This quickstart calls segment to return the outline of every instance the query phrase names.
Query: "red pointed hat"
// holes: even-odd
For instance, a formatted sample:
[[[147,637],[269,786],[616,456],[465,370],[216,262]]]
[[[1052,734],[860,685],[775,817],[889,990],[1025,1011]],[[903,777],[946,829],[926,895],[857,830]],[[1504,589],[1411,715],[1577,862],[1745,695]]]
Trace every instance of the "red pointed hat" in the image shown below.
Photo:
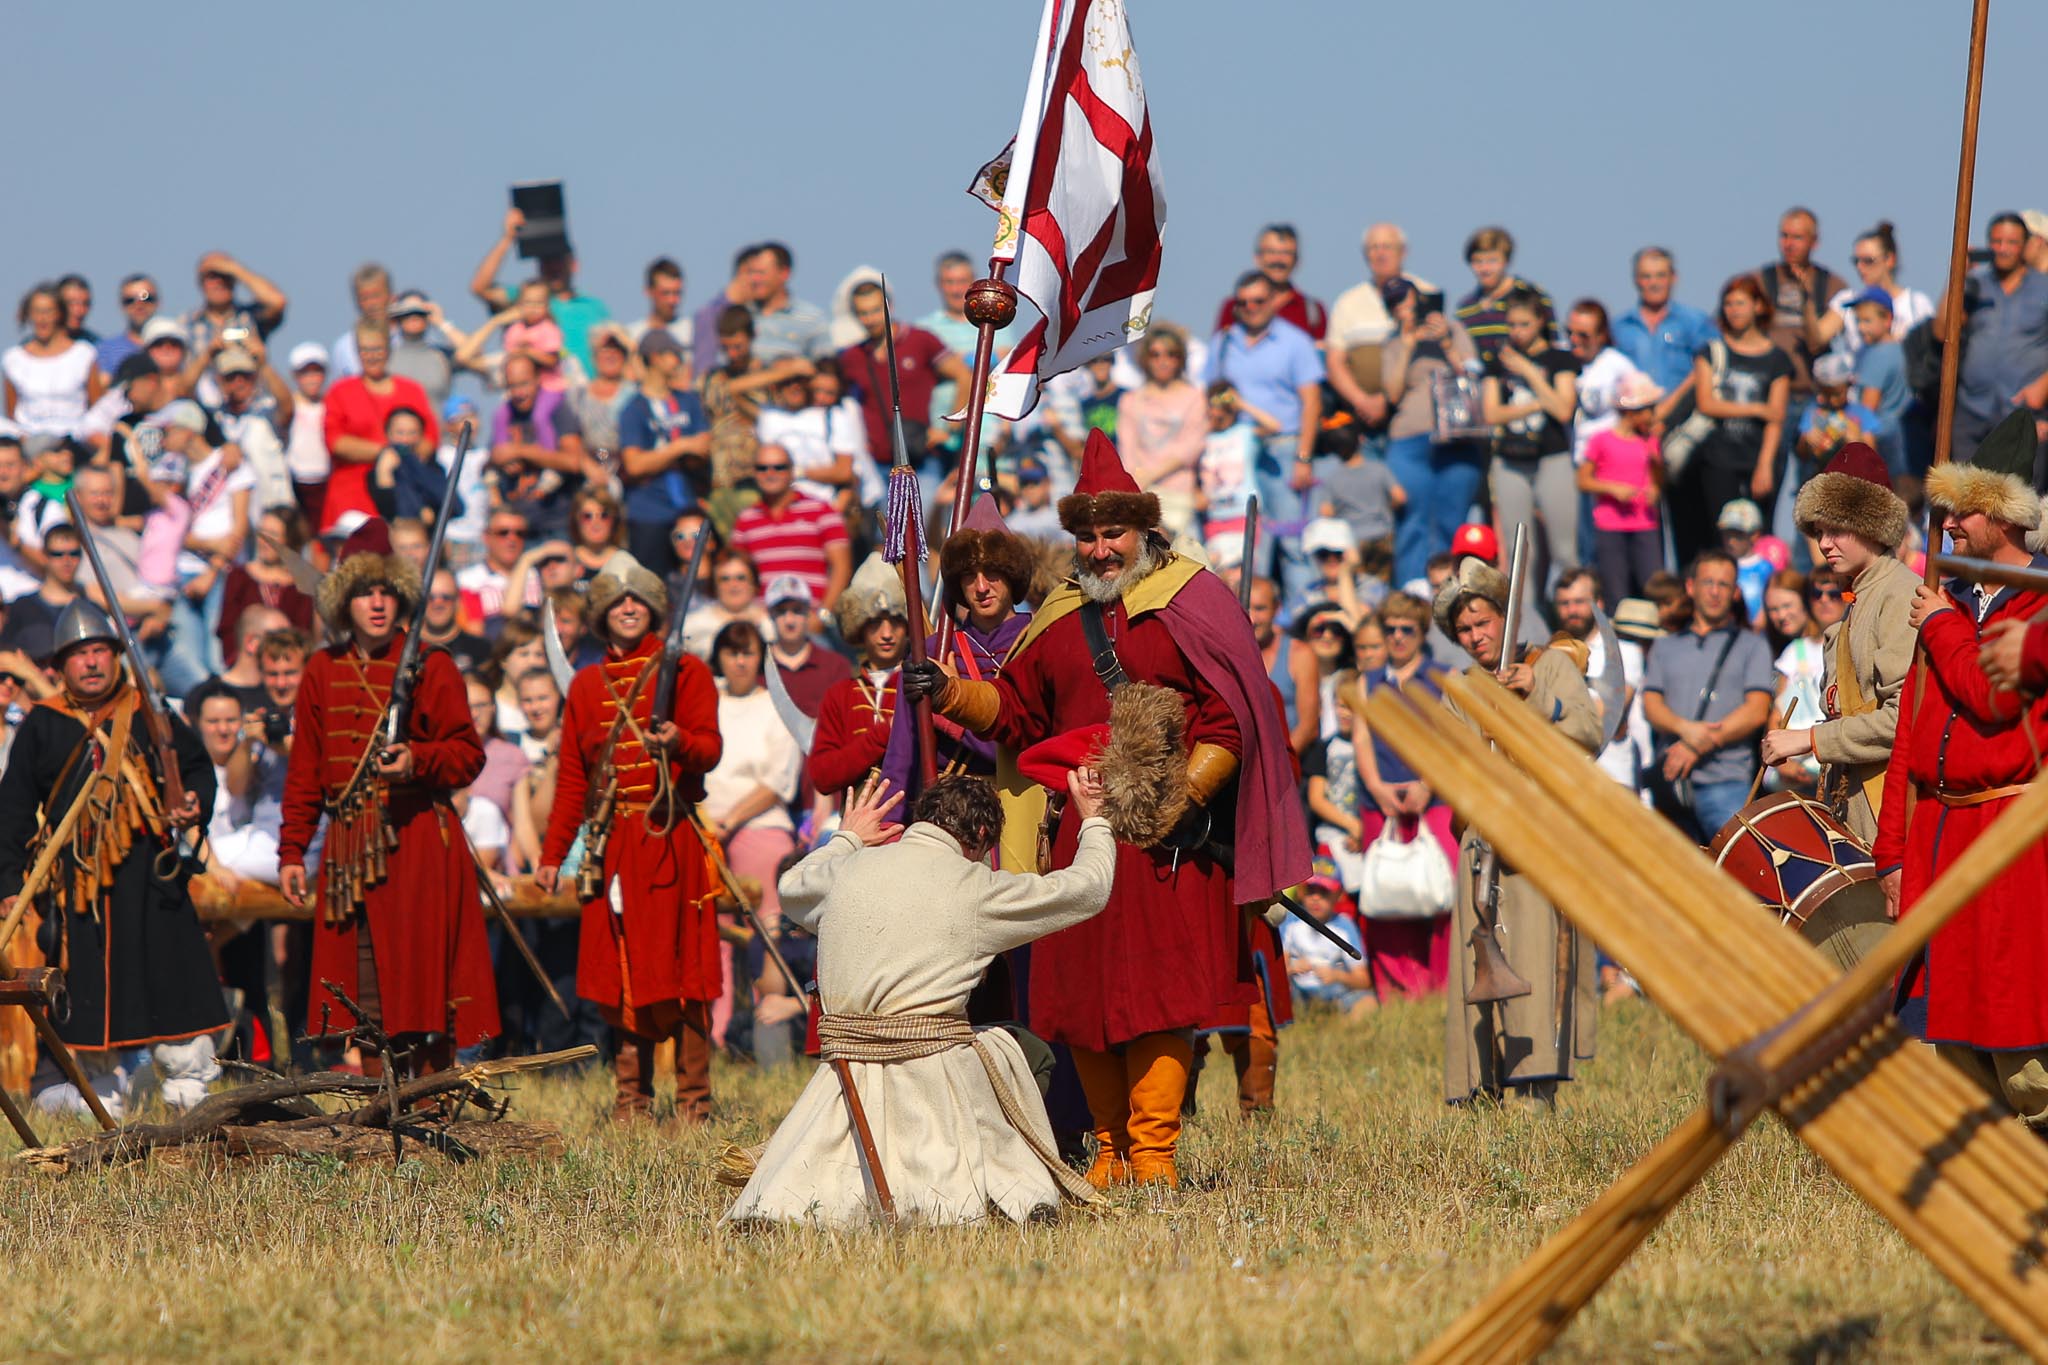
[[[1055,792],[1065,792],[1068,774],[1076,769],[1099,761],[1110,738],[1110,727],[1106,724],[1096,724],[1057,734],[1030,746],[1017,755],[1017,767],[1021,775]]]
[[[357,554],[389,555],[393,550],[388,525],[381,517],[369,517],[358,526],[344,539],[336,562],[344,561]]]
[[[1895,551],[1905,537],[1908,515],[1906,503],[1894,492],[1883,458],[1866,442],[1847,442],[1820,472],[1801,487],[1795,503],[1795,520],[1802,535],[1817,537],[1817,527],[1823,524],[1849,531],[1889,554]]]
[[[1090,430],[1075,490],[1058,502],[1061,525],[1071,533],[1099,525],[1151,530],[1160,526],[1161,512],[1158,496],[1141,490],[1124,466],[1113,442],[1099,430]]]

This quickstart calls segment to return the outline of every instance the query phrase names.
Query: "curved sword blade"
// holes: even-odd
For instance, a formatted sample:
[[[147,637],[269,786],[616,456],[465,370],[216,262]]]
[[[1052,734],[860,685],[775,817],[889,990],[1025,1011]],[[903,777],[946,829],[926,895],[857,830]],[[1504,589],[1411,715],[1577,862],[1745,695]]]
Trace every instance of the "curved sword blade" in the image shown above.
[[[1599,675],[1592,680],[1593,691],[1602,703],[1603,749],[1613,742],[1625,721],[1625,709],[1622,702],[1626,692],[1626,678],[1620,641],[1608,616],[1596,601],[1594,605],[1595,624],[1603,649],[1603,664]]]
[[[551,600],[544,603],[541,633],[547,665],[562,695],[565,699],[575,671],[560,641],[553,604]]]
[[[787,691],[780,668],[771,651],[767,651],[763,660],[764,677],[776,714],[806,756],[810,754],[816,725],[815,721],[801,710]]]

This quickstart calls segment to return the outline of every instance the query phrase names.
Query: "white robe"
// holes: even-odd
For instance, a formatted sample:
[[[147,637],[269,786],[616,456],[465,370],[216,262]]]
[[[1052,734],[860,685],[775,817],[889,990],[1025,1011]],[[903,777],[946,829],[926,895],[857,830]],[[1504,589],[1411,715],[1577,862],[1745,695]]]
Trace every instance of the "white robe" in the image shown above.
[[[1046,876],[1000,872],[966,859],[955,839],[929,823],[913,824],[895,845],[869,849],[845,831],[784,875],[779,884],[784,915],[817,935],[820,997],[826,1013],[964,1016],[967,999],[996,954],[1089,919],[1107,904],[1114,866],[1114,842],[1106,820],[1084,821],[1073,865]],[[983,1219],[993,1209],[1018,1222],[1059,1204],[1059,1191],[1046,1167],[1005,1119],[976,1049],[961,1047],[915,1061],[849,1066],[900,1218],[929,1223],[960,1223]],[[725,1221],[772,1220],[846,1227],[874,1216],[850,1119],[834,1070],[822,1064],[774,1135]],[[1045,1148],[1054,1146],[1050,1126],[1023,1051],[1008,1033],[992,1028],[981,1033]]]

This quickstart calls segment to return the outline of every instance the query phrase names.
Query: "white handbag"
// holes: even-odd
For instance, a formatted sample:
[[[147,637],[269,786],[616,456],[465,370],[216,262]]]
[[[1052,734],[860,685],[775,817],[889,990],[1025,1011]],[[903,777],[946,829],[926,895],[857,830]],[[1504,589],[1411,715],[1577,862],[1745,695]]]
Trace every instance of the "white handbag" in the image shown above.
[[[1431,918],[1447,913],[1452,907],[1456,893],[1452,871],[1437,840],[1417,822],[1413,837],[1403,840],[1396,829],[1400,821],[1390,819],[1365,852],[1360,905],[1367,919],[1406,920]]]

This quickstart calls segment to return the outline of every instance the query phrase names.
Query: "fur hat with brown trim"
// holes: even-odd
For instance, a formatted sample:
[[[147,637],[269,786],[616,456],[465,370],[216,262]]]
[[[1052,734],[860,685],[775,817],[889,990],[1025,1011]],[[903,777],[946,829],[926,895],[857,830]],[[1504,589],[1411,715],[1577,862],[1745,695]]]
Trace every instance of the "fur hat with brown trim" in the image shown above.
[[[889,616],[908,620],[907,601],[898,569],[886,563],[878,552],[869,554],[838,599],[836,611],[838,624],[843,640],[857,648],[861,647],[865,630],[873,621]]]
[[[1818,525],[1824,524],[1852,532],[1887,554],[1893,553],[1905,537],[1909,511],[1905,503],[1893,490],[1886,467],[1875,449],[1863,442],[1847,442],[1822,470],[1800,489],[1795,504],[1795,520],[1801,534],[1815,538]]]
[[[1103,788],[1103,812],[1118,840],[1144,848],[1155,847],[1175,829],[1187,809],[1186,699],[1170,688],[1132,682],[1118,688],[1111,699],[1108,740],[1096,762]]]
[[[642,565],[628,552],[618,549],[591,581],[587,591],[590,629],[601,639],[607,638],[606,619],[610,609],[623,597],[632,596],[648,606],[653,618],[653,629],[659,630],[669,608],[669,596],[665,585],[660,577]]]
[[[1058,501],[1058,514],[1062,527],[1072,534],[1094,526],[1113,526],[1144,531],[1156,531],[1161,525],[1161,506],[1157,495],[1141,491],[1122,463],[1116,447],[1100,430],[1091,430],[1085,447],[1081,472],[1073,492]]]
[[[1030,548],[1007,528],[993,497],[977,497],[970,507],[964,525],[944,542],[940,557],[940,579],[947,604],[960,604],[962,583],[982,573],[1008,584],[1013,604],[1022,604],[1029,591],[1035,566]]]
[[[1466,556],[1460,560],[1453,574],[1438,591],[1433,606],[1435,624],[1444,635],[1455,638],[1455,620],[1467,602],[1475,598],[1486,600],[1505,614],[1510,590],[1509,578],[1487,562],[1474,556]]]
[[[363,522],[344,541],[336,557],[336,567],[320,582],[315,603],[328,628],[338,636],[352,632],[348,603],[374,586],[385,585],[401,600],[400,616],[409,616],[420,601],[423,589],[420,569],[406,556],[394,553],[387,523],[374,517]]]
[[[2026,548],[2041,553],[2048,536],[2042,527],[2043,502],[2031,483],[2036,441],[2033,410],[2022,408],[2009,415],[1988,435],[1967,464],[1948,460],[1929,469],[1924,486],[1929,503],[1960,516],[1975,514],[2027,531]]]

